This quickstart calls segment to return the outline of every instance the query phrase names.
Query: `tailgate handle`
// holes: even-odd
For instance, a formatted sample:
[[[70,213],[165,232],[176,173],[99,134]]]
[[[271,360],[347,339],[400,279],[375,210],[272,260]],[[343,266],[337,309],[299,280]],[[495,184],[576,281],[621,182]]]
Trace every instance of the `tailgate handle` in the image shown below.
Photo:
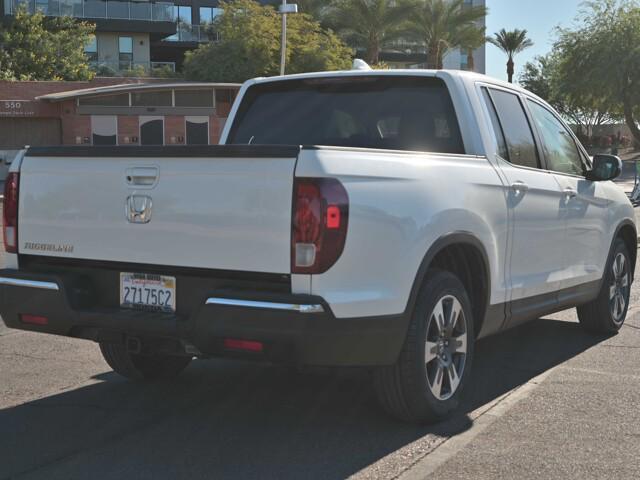
[[[140,187],[152,187],[156,185],[159,175],[159,167],[135,167],[126,170],[126,180],[128,185]]]

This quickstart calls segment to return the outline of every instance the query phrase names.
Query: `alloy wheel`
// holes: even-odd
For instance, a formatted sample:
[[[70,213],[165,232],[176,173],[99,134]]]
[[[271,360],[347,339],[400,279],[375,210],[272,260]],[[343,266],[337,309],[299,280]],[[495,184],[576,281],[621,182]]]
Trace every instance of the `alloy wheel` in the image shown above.
[[[435,398],[443,401],[452,397],[459,387],[464,371],[467,353],[467,333],[466,318],[461,304],[458,299],[451,295],[447,295],[439,299],[427,320],[427,335],[425,349],[425,361],[428,385]]]
[[[620,324],[624,319],[624,315],[629,296],[629,274],[628,267],[625,255],[621,252],[616,255],[612,265],[612,278],[609,290],[609,299],[610,309],[613,319],[616,324]]]

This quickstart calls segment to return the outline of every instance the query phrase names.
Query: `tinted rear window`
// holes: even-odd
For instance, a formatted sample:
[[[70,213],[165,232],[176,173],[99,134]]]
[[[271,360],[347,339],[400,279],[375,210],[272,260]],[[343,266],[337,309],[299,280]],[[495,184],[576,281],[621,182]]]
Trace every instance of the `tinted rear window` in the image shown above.
[[[421,151],[444,153],[465,153],[457,120],[448,90],[442,80],[428,77],[382,77],[337,77],[333,78],[281,81],[256,85],[248,89],[238,112],[227,142],[233,144],[319,145]]]

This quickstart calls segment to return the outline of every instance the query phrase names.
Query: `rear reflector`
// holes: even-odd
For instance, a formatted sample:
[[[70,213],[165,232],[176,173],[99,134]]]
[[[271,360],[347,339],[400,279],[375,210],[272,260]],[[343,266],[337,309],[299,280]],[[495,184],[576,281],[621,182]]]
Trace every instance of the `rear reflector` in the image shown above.
[[[3,234],[5,249],[7,253],[17,253],[18,237],[18,208],[19,186],[19,173],[9,173],[5,181],[4,192],[3,217]]]
[[[329,178],[296,178],[294,186],[293,214],[291,257],[291,272],[299,274],[320,274],[325,272],[334,265],[343,251],[346,239],[348,222],[349,204],[347,193],[344,187],[337,179]]]
[[[48,323],[48,318],[43,316],[34,315],[28,314],[20,314],[20,320],[22,323],[36,325],[47,325]]]
[[[224,339],[224,348],[232,350],[238,350],[259,353],[263,351],[263,344],[262,342],[237,339]]]
[[[336,229],[340,228],[340,208],[335,205],[331,205],[327,208],[326,225],[328,229]]]

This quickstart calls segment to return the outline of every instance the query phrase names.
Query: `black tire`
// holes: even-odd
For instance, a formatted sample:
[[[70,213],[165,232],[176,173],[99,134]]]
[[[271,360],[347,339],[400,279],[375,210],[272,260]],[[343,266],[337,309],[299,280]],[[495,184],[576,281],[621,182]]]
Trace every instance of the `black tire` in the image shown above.
[[[100,349],[105,360],[112,369],[117,373],[127,378],[134,380],[158,380],[174,378],[182,372],[191,362],[192,358],[187,356],[151,355],[144,355],[129,353],[123,344],[100,343]]]
[[[577,308],[578,317],[581,325],[586,331],[594,333],[617,333],[624,323],[629,305],[631,283],[632,267],[628,250],[623,240],[619,238],[614,243],[612,254],[605,268],[601,289],[597,298],[591,302]],[[619,267],[614,270],[614,266],[622,256],[624,260],[624,271],[616,278],[616,272]],[[621,298],[624,304],[617,303]]]
[[[434,269],[429,271],[416,303],[403,348],[395,365],[376,369],[374,373],[374,385],[379,401],[384,409],[397,419],[414,423],[431,423],[443,419],[459,406],[460,398],[471,372],[474,350],[474,324],[470,300],[464,286],[456,276],[448,272]],[[447,302],[453,302],[450,297],[455,298],[461,308],[462,314],[454,325],[456,331],[450,338],[461,338],[459,325],[462,320],[466,334],[466,351],[460,372],[458,386],[447,396],[441,392],[440,398],[433,393],[431,378],[436,380],[440,368],[445,368],[445,357],[455,367],[462,354],[457,352],[453,353],[440,344],[443,340],[438,336],[431,353],[442,352],[444,358],[439,355],[429,360],[425,356],[427,340],[433,340],[434,330],[432,319],[436,305],[440,304],[446,308]],[[446,388],[445,382],[452,385],[450,374],[444,370],[440,388]],[[435,324],[437,336],[441,331]],[[449,316],[447,312],[442,316]]]

